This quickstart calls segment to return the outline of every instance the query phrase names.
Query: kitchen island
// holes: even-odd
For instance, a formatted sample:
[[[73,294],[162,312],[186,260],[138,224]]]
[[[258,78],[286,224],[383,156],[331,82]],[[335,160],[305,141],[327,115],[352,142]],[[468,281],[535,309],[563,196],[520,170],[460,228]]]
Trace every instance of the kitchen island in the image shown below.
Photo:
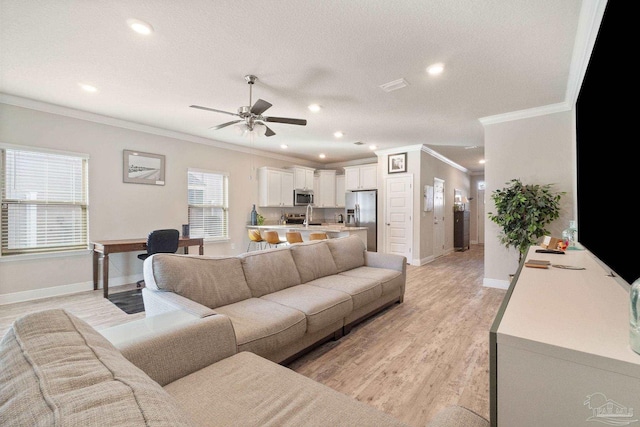
[[[276,225],[248,225],[247,229],[257,229],[261,231],[265,231],[270,230],[277,231],[282,240],[286,238],[286,233],[290,231],[299,231],[304,241],[309,241],[309,234],[313,232],[325,232],[329,238],[344,237],[350,235],[356,235],[361,238],[366,248],[367,242],[367,227],[346,226],[342,224],[334,223],[329,223],[327,224],[306,226],[298,224]]]

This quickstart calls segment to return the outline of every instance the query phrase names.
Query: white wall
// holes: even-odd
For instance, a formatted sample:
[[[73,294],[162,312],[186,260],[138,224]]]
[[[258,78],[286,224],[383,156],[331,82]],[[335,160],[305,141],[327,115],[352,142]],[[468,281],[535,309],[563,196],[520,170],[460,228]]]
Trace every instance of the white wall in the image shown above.
[[[125,128],[6,104],[0,104],[0,143],[47,148],[71,152],[85,153],[89,155],[89,240],[119,239],[145,237],[151,230],[161,228],[181,228],[187,221],[187,168],[229,172],[230,242],[205,244],[205,255],[224,255],[237,254],[246,250],[248,242],[246,228],[252,203],[257,203],[258,191],[255,168],[265,165],[282,167],[306,163],[298,161],[246,153]],[[92,253],[88,250],[78,254],[50,257],[5,257],[0,260],[0,303],[4,303],[63,293],[92,289]],[[166,155],[166,185],[159,186],[123,183],[123,149],[128,149]],[[110,286],[134,282],[142,278],[142,263],[134,253],[110,255]],[[279,217],[279,209],[264,212],[269,219]]]
[[[564,111],[545,115],[493,124],[485,125],[485,185],[486,214],[496,211],[490,195],[497,189],[505,187],[512,178],[519,178],[525,184],[553,184],[552,190],[566,192],[561,201],[561,216],[547,227],[553,236],[560,236],[562,230],[566,228],[570,219],[573,219],[574,206],[575,154],[574,150],[575,138],[573,111]],[[500,228],[486,217],[485,222],[485,240],[484,285],[489,286],[508,287],[508,275],[516,272],[518,265],[518,252],[515,248],[506,249],[498,240]]]

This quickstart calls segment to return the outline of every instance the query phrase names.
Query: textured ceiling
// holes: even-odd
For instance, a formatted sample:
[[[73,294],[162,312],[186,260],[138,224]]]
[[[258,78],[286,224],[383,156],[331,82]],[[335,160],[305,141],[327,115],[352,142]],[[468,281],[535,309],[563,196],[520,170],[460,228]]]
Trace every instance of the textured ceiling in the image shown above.
[[[375,156],[367,147],[374,143],[381,151],[422,143],[472,171],[482,171],[483,131],[479,118],[564,102],[581,4],[581,0],[470,0],[230,1],[222,0],[146,1],[0,0],[0,92],[233,144],[240,144],[321,163],[335,163]],[[264,115],[308,119],[307,127],[272,123],[276,136],[251,139],[232,126],[217,131],[208,128],[234,119],[228,115],[188,108],[194,104],[232,112],[249,103],[249,89],[243,77],[254,73],[259,79],[253,89],[253,100],[260,98],[274,104]],[[155,33],[145,37],[132,32],[125,22],[132,17],[152,24]],[[378,86],[402,77],[410,84],[405,88],[387,94]],[[445,63],[444,74],[431,78],[425,71],[428,64]],[[91,95],[79,89],[78,82],[95,85],[99,91]],[[322,105],[321,111],[313,114],[306,107],[313,102]],[[339,129],[346,135],[338,140],[332,134]],[[283,143],[289,146],[285,153],[279,146]],[[319,160],[320,151],[328,157]]]

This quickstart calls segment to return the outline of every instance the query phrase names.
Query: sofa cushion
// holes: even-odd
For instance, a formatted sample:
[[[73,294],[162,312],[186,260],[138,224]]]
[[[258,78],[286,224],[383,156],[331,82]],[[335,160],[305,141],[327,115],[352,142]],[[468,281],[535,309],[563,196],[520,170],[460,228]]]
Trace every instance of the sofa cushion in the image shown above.
[[[325,241],[312,241],[291,246],[290,250],[299,273],[302,284],[321,277],[337,274],[337,268],[330,250]]]
[[[365,264],[365,254],[366,248],[363,241],[357,235],[349,235],[349,236],[333,239],[325,240],[328,246],[335,262],[338,272],[341,272],[362,266]]]
[[[238,351],[250,351],[263,356],[273,352],[304,336],[306,330],[306,316],[301,311],[259,298],[252,298],[218,308],[215,311],[230,318],[235,331],[238,348]]]
[[[146,269],[150,266],[153,273],[153,282],[146,285],[165,291],[171,291],[210,308],[214,308],[246,299],[251,297],[251,292],[247,284],[240,260],[236,257],[210,257],[167,254],[154,254],[145,261]]]
[[[362,277],[346,276],[341,274],[339,275],[326,276],[307,283],[308,285],[337,290],[349,294],[353,302],[353,309],[355,310],[379,298],[382,294],[382,286],[377,280]]]
[[[288,247],[284,247],[262,251],[249,252],[239,255],[247,282],[253,297],[260,297],[266,294],[278,291],[301,283],[299,274],[291,253]]]
[[[400,288],[404,282],[401,272],[396,270],[364,266],[339,273],[342,275],[352,277],[368,278],[380,282],[382,286],[382,295],[386,295]]]
[[[161,387],[126,359],[100,334],[83,321],[61,309],[55,309],[29,314],[16,320],[0,342],[0,412],[3,426],[47,426],[52,425],[81,426],[189,426],[190,418]]]
[[[326,289],[305,284],[296,286],[262,296],[261,298],[301,311],[306,315],[307,321],[307,333],[314,333],[327,326],[346,317],[352,311],[353,307],[352,299],[349,294],[331,289]]]
[[[383,412],[281,366],[250,353],[243,352],[223,360],[202,370],[167,385],[166,389],[184,409],[188,411],[199,425],[216,425],[234,427],[326,427],[368,427],[375,426],[396,427],[407,426]]]

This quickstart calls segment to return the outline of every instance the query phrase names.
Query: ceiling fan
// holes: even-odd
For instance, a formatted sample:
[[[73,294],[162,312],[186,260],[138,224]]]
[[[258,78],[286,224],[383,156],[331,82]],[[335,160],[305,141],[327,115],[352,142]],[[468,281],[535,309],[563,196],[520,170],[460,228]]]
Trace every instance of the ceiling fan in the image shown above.
[[[242,106],[238,108],[238,112],[234,113],[196,105],[192,105],[189,107],[203,110],[216,112],[236,116],[240,118],[235,120],[211,127],[211,129],[218,130],[237,123],[244,122],[249,131],[253,131],[257,124],[265,126],[265,136],[269,137],[275,135],[275,132],[264,123],[266,122],[291,124],[305,126],[307,122],[305,119],[300,119],[265,116],[262,115],[272,104],[259,98],[252,106],[252,86],[258,78],[254,75],[245,75],[245,79],[249,85],[250,90],[249,101],[249,106]]]

